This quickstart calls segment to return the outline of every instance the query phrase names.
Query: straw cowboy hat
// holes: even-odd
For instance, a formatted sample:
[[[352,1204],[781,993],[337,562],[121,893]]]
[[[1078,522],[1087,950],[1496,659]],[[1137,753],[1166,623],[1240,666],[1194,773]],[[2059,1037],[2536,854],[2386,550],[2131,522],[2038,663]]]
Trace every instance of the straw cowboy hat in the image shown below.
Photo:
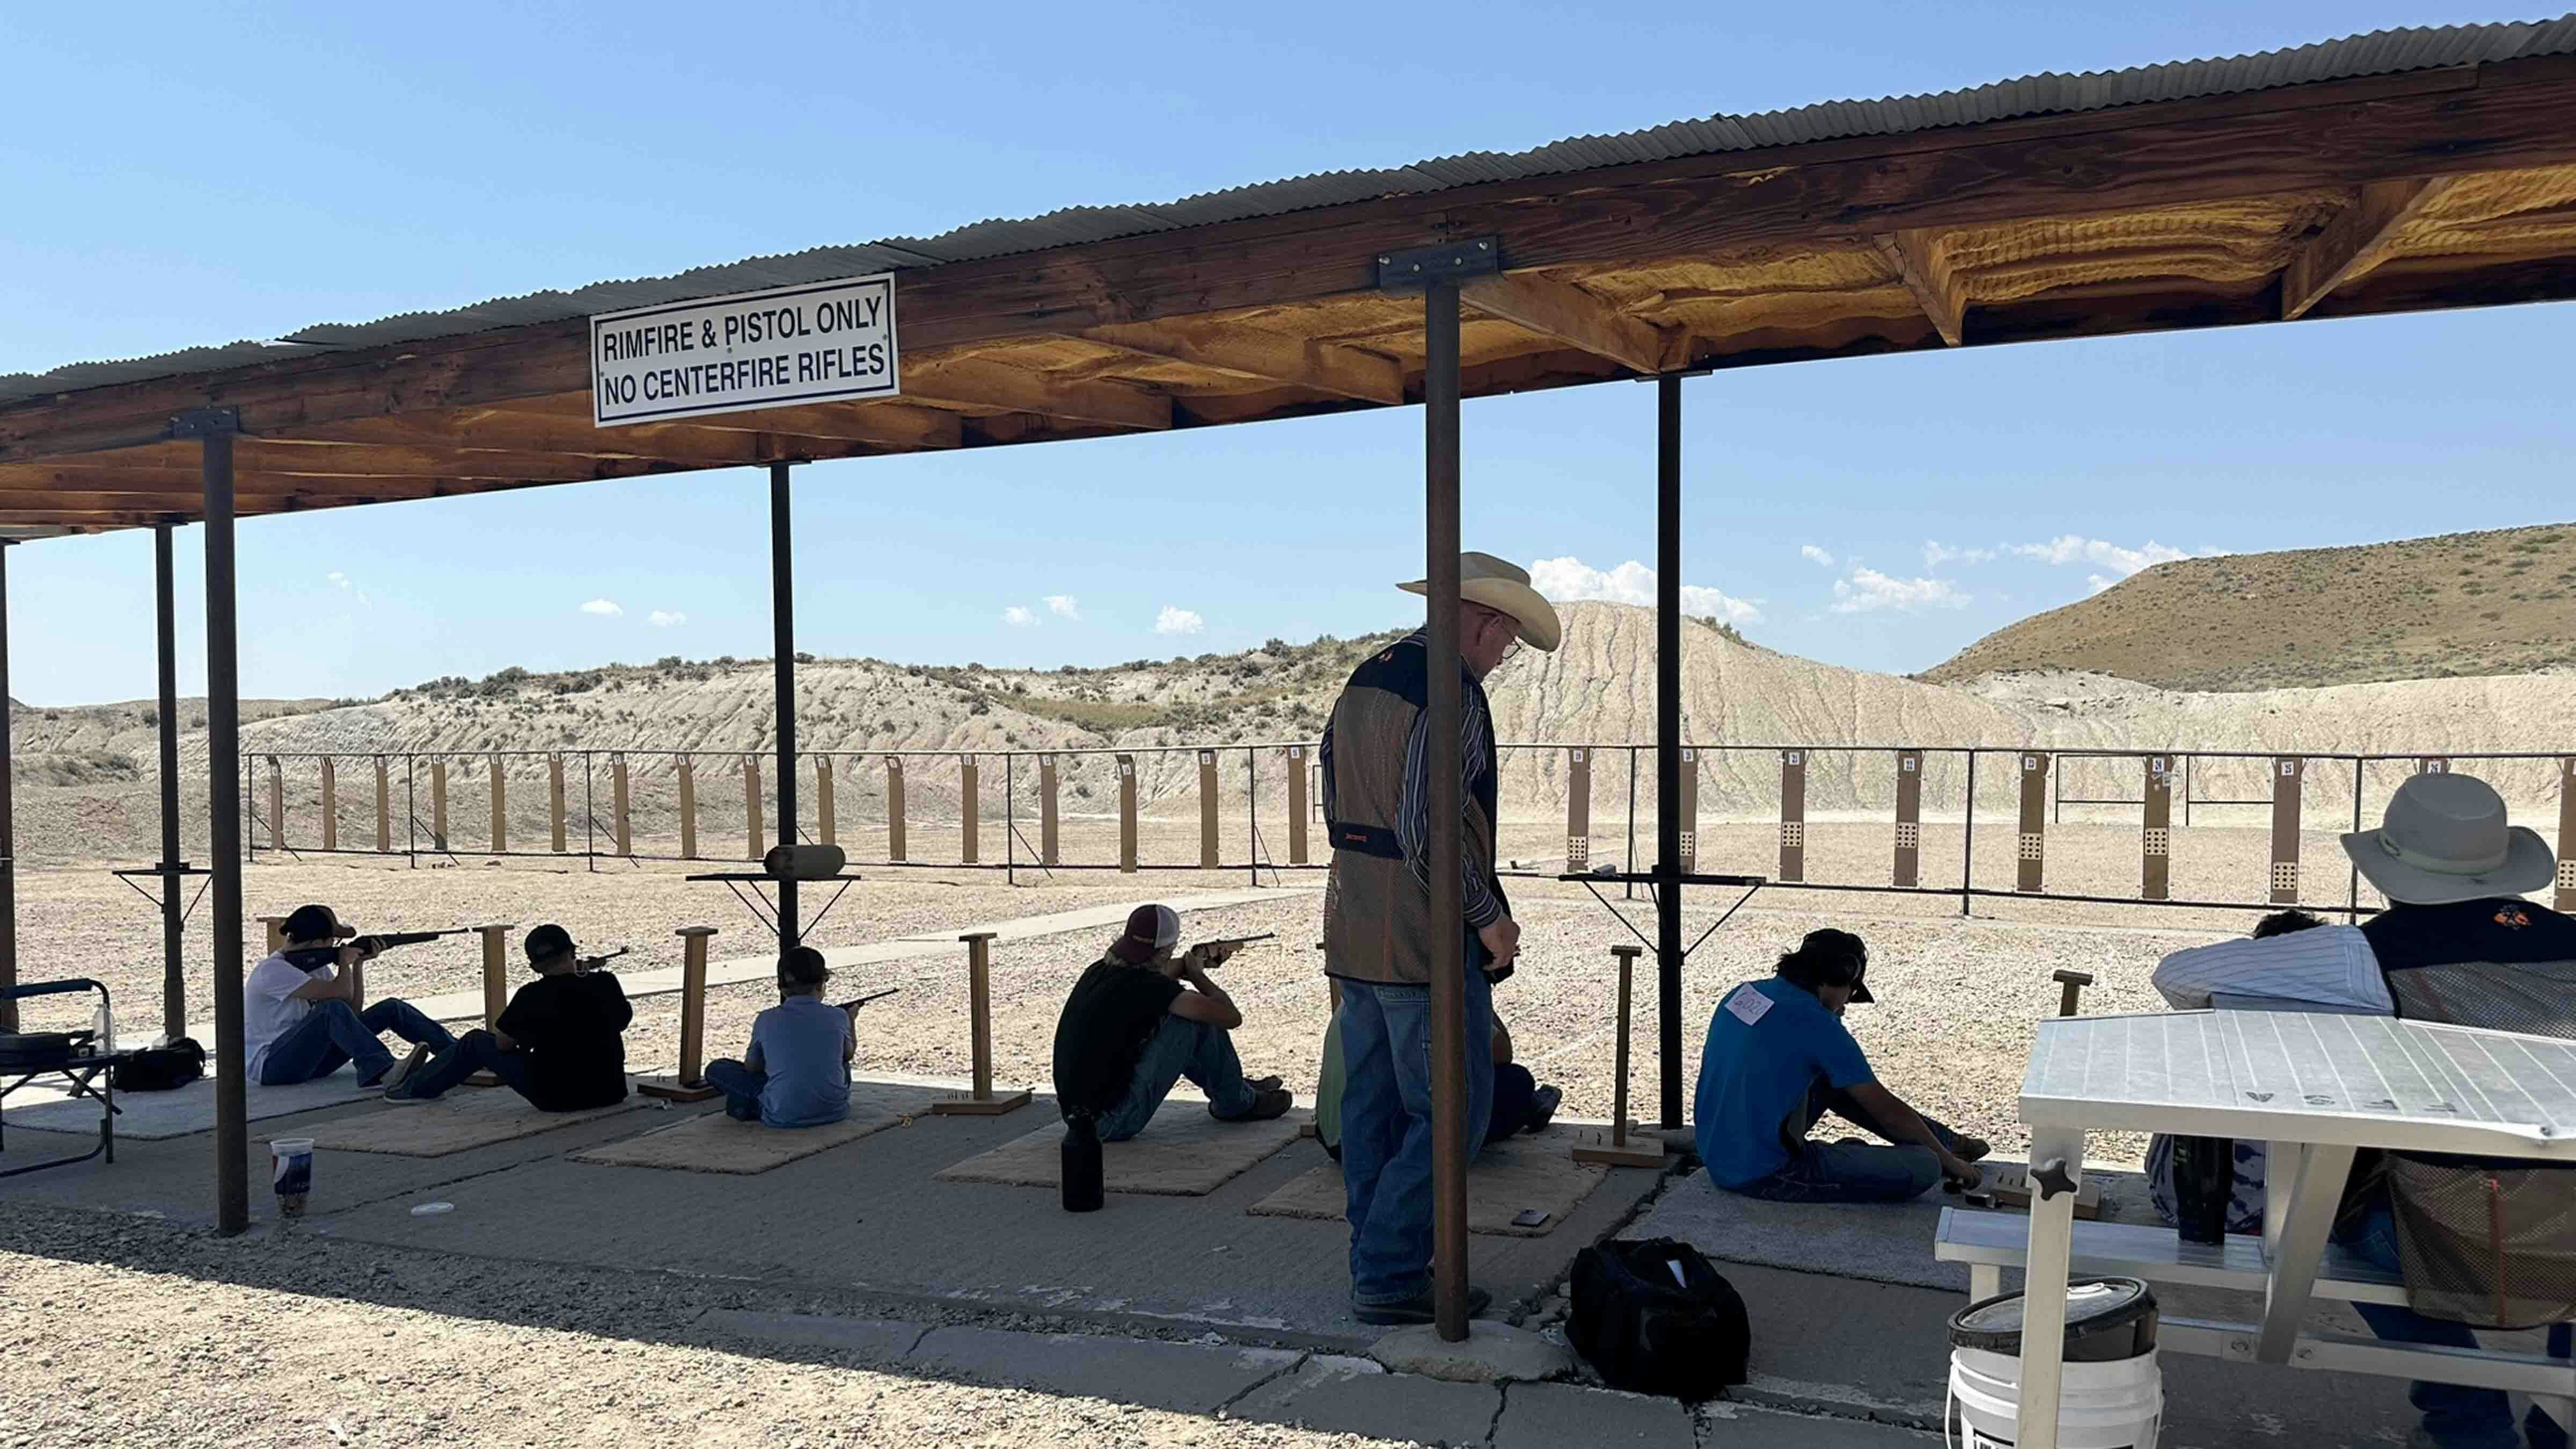
[[[1519,623],[1519,640],[1541,651],[1553,652],[1562,640],[1562,625],[1552,606],[1530,584],[1530,575],[1523,569],[1486,553],[1467,551],[1460,554],[1460,592],[1462,599],[1509,615]],[[1428,595],[1427,579],[1399,584],[1400,590],[1419,595]]]
[[[2390,799],[2380,829],[2342,835],[2342,844],[2361,875],[2393,901],[2416,905],[2438,905],[2527,892],[2550,882],[2555,872],[2554,855],[2537,832],[2508,825],[2505,802],[2490,785],[2470,775],[2430,772],[2407,778]]]

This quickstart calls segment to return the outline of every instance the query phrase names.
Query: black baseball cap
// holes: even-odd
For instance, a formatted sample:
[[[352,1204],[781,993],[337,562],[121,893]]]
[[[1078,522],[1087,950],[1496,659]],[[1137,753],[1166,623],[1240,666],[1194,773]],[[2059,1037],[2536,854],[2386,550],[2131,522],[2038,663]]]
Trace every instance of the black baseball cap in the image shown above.
[[[1783,956],[1778,964],[1779,973],[1810,989],[1823,986],[1849,986],[1853,1003],[1870,1003],[1876,1000],[1864,982],[1868,956],[1864,942],[1853,933],[1825,927],[1807,934],[1796,951]]]
[[[312,941],[346,939],[357,934],[355,929],[339,922],[334,912],[329,907],[319,904],[308,904],[299,907],[286,918],[281,927],[281,934],[285,939]]]
[[[525,952],[531,963],[544,962],[572,952],[574,944],[568,932],[558,924],[546,923],[532,929],[525,939]]]

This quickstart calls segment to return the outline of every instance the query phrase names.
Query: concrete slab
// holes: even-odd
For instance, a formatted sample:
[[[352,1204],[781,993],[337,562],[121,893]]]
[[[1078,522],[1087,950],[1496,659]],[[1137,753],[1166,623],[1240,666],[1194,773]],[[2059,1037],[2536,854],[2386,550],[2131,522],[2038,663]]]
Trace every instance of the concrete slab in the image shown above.
[[[576,1161],[738,1175],[760,1174],[821,1151],[853,1142],[926,1113],[936,1094],[923,1089],[860,1082],[852,1083],[850,1113],[841,1123],[785,1131],[730,1118],[719,1105],[694,1117],[574,1154]]]
[[[1411,1375],[1390,1374],[1370,1360],[1318,1355],[1294,1373],[1262,1387],[1232,1407],[1228,1417],[1256,1422],[1296,1426],[1324,1432],[1359,1434],[1370,1438],[1438,1445],[1484,1446],[1503,1406],[1503,1390],[1493,1385],[1455,1383]]]
[[[164,1140],[212,1130],[215,1123],[215,1084],[211,1071],[207,1077],[168,1092],[117,1092],[115,1135],[119,1140]],[[265,1120],[376,1097],[380,1090],[359,1087],[353,1069],[347,1067],[316,1081],[285,1086],[248,1085],[244,1093],[249,1121]],[[13,1100],[26,1099],[27,1105],[10,1105],[0,1123],[10,1130],[29,1129],[95,1134],[101,1109],[96,1100],[70,1097],[59,1090],[32,1084],[11,1094]]]
[[[748,1340],[761,1345],[820,1350],[871,1363],[891,1363],[908,1355],[929,1330],[926,1324],[895,1320],[854,1319],[824,1315],[726,1310],[712,1310],[699,1320],[699,1326],[711,1334]]]
[[[1700,1445],[1705,1449],[1935,1449],[1944,1442],[1938,1433],[1845,1417],[1801,1415],[1724,1403],[1705,1406],[1700,1410]],[[1498,1437],[1496,1449],[1505,1449]]]
[[[1371,1349],[1370,1358],[1393,1371],[1458,1382],[1487,1383],[1540,1380],[1574,1371],[1577,1360],[1569,1346],[1533,1331],[1490,1320],[1470,1320],[1467,1340],[1453,1344],[1440,1338],[1436,1326],[1426,1324],[1395,1329],[1381,1338]]]
[[[1582,1385],[1557,1383],[1520,1383],[1506,1388],[1503,1410],[1492,1439],[1492,1449],[1558,1449],[1579,1444],[1594,1449],[1697,1449],[1696,1429],[1691,1412],[1678,1401]]]
[[[1691,1244],[1714,1260],[1965,1293],[1968,1280],[1966,1265],[1936,1262],[1931,1253],[1941,1207],[1958,1205],[1960,1198],[1936,1191],[1902,1204],[1786,1204],[1761,1201],[1716,1188],[1702,1171],[1678,1179],[1651,1210],[1622,1232],[1622,1239],[1674,1238]],[[2141,1175],[2088,1169],[2087,1180],[2103,1179],[2105,1218],[2155,1221]]]
[[[1491,1235],[1544,1236],[1556,1231],[1587,1196],[1605,1180],[1609,1168],[1575,1163],[1568,1154],[1577,1129],[1558,1126],[1538,1135],[1513,1137],[1486,1149],[1469,1163],[1469,1231]],[[1347,1193],[1339,1164],[1328,1161],[1249,1208],[1252,1214],[1339,1221],[1345,1216]],[[1513,1220],[1526,1209],[1548,1214],[1543,1222],[1524,1227]]]
[[[360,1113],[305,1128],[271,1130],[260,1135],[264,1140],[284,1135],[309,1136],[317,1150],[444,1158],[474,1148],[554,1132],[560,1128],[647,1108],[654,1100],[633,1094],[607,1107],[568,1112],[541,1111],[510,1089],[460,1087],[435,1100],[408,1104],[378,1102]]]
[[[1138,1137],[1102,1146],[1105,1189],[1113,1193],[1205,1196],[1296,1140],[1312,1113],[1296,1112],[1264,1122],[1220,1122],[1199,1102],[1167,1100]],[[956,1163],[935,1175],[938,1182],[1032,1186],[1053,1189],[1059,1187],[1064,1124],[1050,1111],[1045,1125],[997,1148]]]
[[[1037,1335],[971,1327],[945,1327],[927,1333],[909,1356],[913,1366],[931,1366],[982,1382],[1207,1414],[1304,1361],[1305,1354],[1287,1350],[1134,1340],[1090,1335]]]

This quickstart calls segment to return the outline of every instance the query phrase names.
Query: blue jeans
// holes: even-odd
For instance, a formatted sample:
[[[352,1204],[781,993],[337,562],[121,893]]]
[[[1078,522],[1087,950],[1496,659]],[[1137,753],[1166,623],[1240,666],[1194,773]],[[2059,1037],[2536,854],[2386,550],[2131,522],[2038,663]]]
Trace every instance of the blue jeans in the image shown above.
[[[1186,1078],[1208,1095],[1211,1114],[1221,1120],[1241,1117],[1255,1106],[1257,1095],[1247,1084],[1227,1030],[1167,1014],[1144,1048],[1124,1098],[1097,1120],[1098,1138],[1104,1142],[1126,1141],[1145,1129],[1178,1080]]]
[[[761,1121],[761,1102],[767,1079],[766,1071],[753,1071],[743,1063],[732,1059],[718,1059],[705,1066],[703,1079],[709,1085],[718,1087],[725,1096],[727,1115],[737,1121],[756,1122]]]
[[[491,1031],[475,1029],[436,1056],[398,1090],[403,1098],[435,1099],[479,1070],[487,1070],[525,1097],[532,1064],[527,1055],[503,1050]]]
[[[2409,1401],[2421,1413],[2423,1434],[2439,1449],[2521,1449],[2507,1394],[2499,1390],[2418,1381],[2410,1384]],[[2399,1304],[2355,1303],[2353,1307],[2380,1340],[2413,1345],[2473,1349],[2478,1346],[2474,1331],[2466,1324],[2429,1318]],[[2368,1263],[2389,1272],[2401,1271],[2399,1243],[2390,1207],[2383,1199],[2352,1229],[2337,1234],[2337,1241]],[[2569,1436],[2536,1407],[2529,1412],[2525,1423],[2533,1449],[2564,1449]],[[2550,1327],[2546,1350],[2552,1358],[2568,1359],[2571,1345],[2570,1324]]]
[[[1341,1156],[1352,1235],[1350,1259],[1352,1301],[1369,1306],[1407,1302],[1427,1293],[1433,1243],[1431,1190],[1433,1129],[1430,988],[1343,981],[1339,1021],[1345,1069]],[[1479,967],[1480,950],[1470,949],[1465,984],[1465,1051],[1470,1064],[1491,1061],[1491,988]],[[1467,1140],[1471,1147],[1483,1142],[1490,1117],[1494,1075],[1490,1070],[1467,1070]]]
[[[400,999],[387,997],[358,1012],[346,1000],[332,999],[314,1003],[302,1020],[271,1044],[262,1062],[260,1085],[289,1085],[321,1079],[354,1060],[360,1085],[372,1084],[392,1068],[395,1060],[377,1037],[389,1030],[407,1042],[443,1050],[456,1040],[446,1029]]]
[[[1928,1149],[1915,1144],[1895,1145],[1806,1141],[1787,1164],[1766,1177],[1732,1189],[1740,1194],[1770,1201],[1809,1203],[1876,1203],[1908,1201],[1925,1193],[1941,1179],[1940,1159]],[[1809,1131],[1828,1111],[1885,1139],[1894,1137],[1844,1091],[1821,1087],[1810,1092],[1806,1110]],[[1927,1117],[1923,1122],[1947,1148],[1956,1146],[1956,1133]]]

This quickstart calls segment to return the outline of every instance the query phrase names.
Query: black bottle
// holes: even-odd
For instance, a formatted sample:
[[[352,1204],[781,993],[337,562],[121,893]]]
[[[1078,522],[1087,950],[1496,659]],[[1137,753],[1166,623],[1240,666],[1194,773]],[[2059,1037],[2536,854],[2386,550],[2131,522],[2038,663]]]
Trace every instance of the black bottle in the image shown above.
[[[2213,1245],[2223,1244],[2232,1203],[2234,1142],[2225,1138],[2183,1136],[2173,1139],[2173,1174],[2179,1237],[2186,1242]]]
[[[1104,1184],[1102,1150],[1093,1118],[1086,1114],[1068,1119],[1061,1149],[1061,1183],[1062,1205],[1067,1212],[1086,1212],[1100,1210],[1104,1205]]]

